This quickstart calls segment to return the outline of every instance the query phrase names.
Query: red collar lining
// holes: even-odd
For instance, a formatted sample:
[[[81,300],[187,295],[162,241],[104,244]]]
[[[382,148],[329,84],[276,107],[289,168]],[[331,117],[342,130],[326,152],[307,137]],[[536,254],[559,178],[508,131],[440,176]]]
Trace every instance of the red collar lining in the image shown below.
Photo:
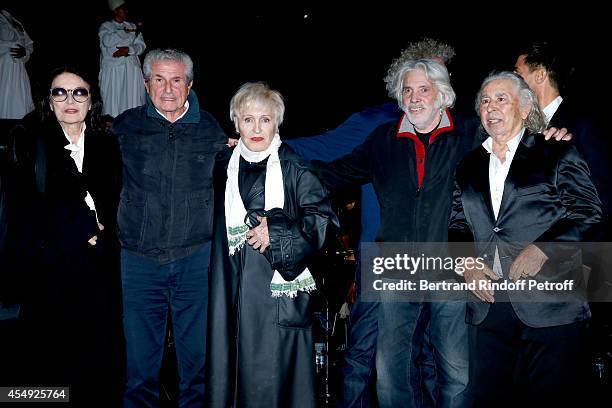
[[[454,129],[454,123],[451,116],[449,108],[444,111],[449,122],[449,125],[435,129],[430,136],[429,141],[430,145],[436,137],[440,134]],[[415,133],[410,131],[400,132],[400,129],[405,120],[407,120],[405,112],[401,118],[397,126],[397,132],[396,137],[399,138],[406,137],[415,140],[419,140]],[[411,125],[413,130],[415,128]]]

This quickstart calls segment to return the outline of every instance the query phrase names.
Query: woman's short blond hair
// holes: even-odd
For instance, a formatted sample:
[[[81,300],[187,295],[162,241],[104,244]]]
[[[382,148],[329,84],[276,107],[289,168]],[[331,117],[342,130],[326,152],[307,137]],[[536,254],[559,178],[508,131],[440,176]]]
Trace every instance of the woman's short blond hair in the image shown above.
[[[230,104],[230,118],[235,124],[240,113],[251,104],[256,103],[265,105],[271,107],[273,111],[277,129],[283,122],[285,107],[282,95],[277,91],[272,89],[266,84],[262,82],[256,82],[254,83],[246,83],[241,86],[231,99]]]

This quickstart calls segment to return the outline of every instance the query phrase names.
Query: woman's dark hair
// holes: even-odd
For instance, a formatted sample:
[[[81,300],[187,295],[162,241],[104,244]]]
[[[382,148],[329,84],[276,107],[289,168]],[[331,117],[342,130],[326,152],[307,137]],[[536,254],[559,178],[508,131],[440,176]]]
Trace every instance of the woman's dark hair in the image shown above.
[[[50,108],[50,95],[49,91],[54,79],[61,74],[66,73],[77,75],[89,85],[90,91],[91,109],[86,116],[85,121],[88,128],[96,132],[106,132],[107,127],[101,115],[102,109],[102,104],[97,84],[97,80],[93,80],[87,72],[81,71],[72,66],[65,65],[52,70],[46,82],[46,90],[43,97],[39,102],[38,110],[42,121],[52,120],[56,119],[55,115]]]

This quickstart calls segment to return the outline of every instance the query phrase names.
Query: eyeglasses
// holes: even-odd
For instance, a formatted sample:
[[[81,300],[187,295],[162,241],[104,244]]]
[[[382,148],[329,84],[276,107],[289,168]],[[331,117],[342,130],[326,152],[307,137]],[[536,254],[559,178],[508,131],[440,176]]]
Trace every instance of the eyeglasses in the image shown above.
[[[89,91],[85,88],[81,87],[67,90],[63,88],[52,88],[50,91],[51,98],[56,102],[62,102],[67,100],[69,94],[71,94],[75,102],[81,103],[86,102],[89,98]]]

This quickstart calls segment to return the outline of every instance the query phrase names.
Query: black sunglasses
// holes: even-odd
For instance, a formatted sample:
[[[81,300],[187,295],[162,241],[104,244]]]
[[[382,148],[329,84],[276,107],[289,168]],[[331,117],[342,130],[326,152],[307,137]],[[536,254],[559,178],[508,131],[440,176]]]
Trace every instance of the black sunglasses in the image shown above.
[[[85,88],[81,87],[67,90],[63,88],[57,87],[59,88],[53,88],[50,90],[51,98],[56,102],[62,102],[68,99],[68,94],[71,94],[74,100],[79,103],[83,103],[89,99],[89,91]]]

